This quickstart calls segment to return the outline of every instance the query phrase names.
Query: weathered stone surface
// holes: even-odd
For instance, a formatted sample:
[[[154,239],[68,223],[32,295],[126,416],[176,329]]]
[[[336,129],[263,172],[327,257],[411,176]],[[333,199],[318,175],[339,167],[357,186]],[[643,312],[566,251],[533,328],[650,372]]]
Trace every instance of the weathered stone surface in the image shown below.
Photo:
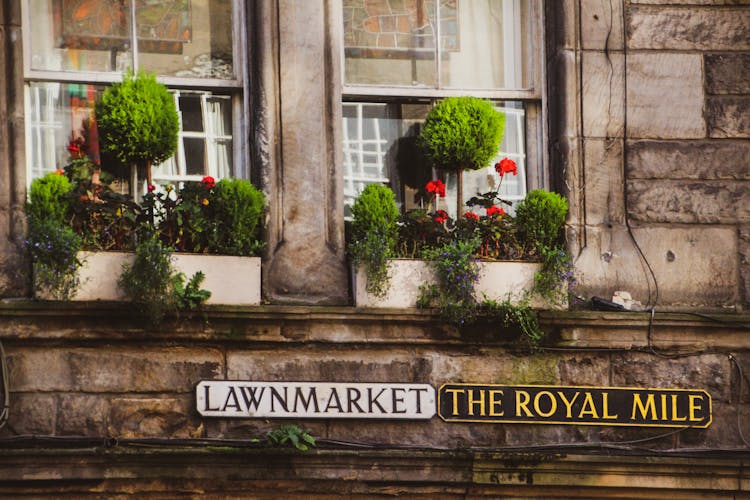
[[[630,8],[627,13],[626,26],[628,37],[628,47],[634,49],[703,50],[728,51],[750,50],[750,39],[747,28],[750,24],[750,9],[742,7],[721,9],[709,8],[654,7],[643,6]]]
[[[706,117],[708,125],[709,136],[719,138],[750,138],[750,97],[733,97],[709,97],[706,104]]]
[[[622,13],[623,3],[618,1],[614,2],[607,0],[583,0],[580,4],[581,26],[581,40],[583,48],[587,50],[623,50],[623,36]],[[575,33],[571,28],[570,32]]]
[[[713,180],[717,179],[736,180],[750,180],[750,140],[706,140],[702,141],[628,141],[628,179],[690,179]]]
[[[702,5],[709,6],[732,5],[750,5],[750,0],[680,0],[677,2],[674,0],[630,0],[630,4],[641,4],[664,5],[674,5],[678,3],[681,5]]]
[[[279,7],[281,30],[278,37],[279,65],[280,125],[279,140],[283,162],[275,176],[278,182],[269,204],[273,207],[269,223],[269,253],[264,270],[264,292],[273,303],[346,304],[348,300],[348,280],[345,253],[342,186],[340,132],[336,124],[341,124],[340,87],[340,58],[329,55],[339,53],[338,38],[326,36],[326,27],[330,20],[327,16],[331,9],[323,9],[318,3],[298,0],[281,0]]]
[[[108,435],[125,438],[152,437],[197,438],[202,437],[202,429],[200,421],[192,410],[192,397],[186,396],[179,398],[168,397],[156,398],[114,398],[111,403],[108,419]]]
[[[633,228],[633,234],[654,271],[659,288],[658,308],[731,307],[737,303],[737,241],[735,229],[728,227],[696,227],[692,228],[676,227],[645,226]],[[578,293],[588,296],[598,296],[610,299],[615,291],[622,290],[630,292],[634,299],[645,305],[655,299],[655,288],[650,274],[641,260],[635,245],[625,228],[620,225],[609,228],[587,228],[587,246],[576,261],[580,284]]]
[[[708,94],[750,94],[750,54],[745,53],[743,54],[707,54],[704,58],[706,77],[706,89]]]
[[[744,225],[739,227],[739,238],[738,245],[740,269],[740,291],[741,299],[746,308],[750,303],[750,225]]]
[[[153,350],[112,350],[102,349],[31,349],[10,355],[11,376],[16,390],[29,391],[139,392],[159,391],[190,392],[200,379],[223,378],[223,365],[221,353],[210,349],[177,348]]]
[[[628,207],[634,220],[653,222],[677,222],[682,223],[721,224],[744,223],[750,221],[750,186],[746,183],[722,181],[709,182],[687,181],[633,180],[628,182]]]
[[[430,361],[421,356],[382,349],[353,349],[345,347],[332,347],[327,349],[315,351],[306,350],[302,352],[293,349],[275,349],[267,351],[235,351],[227,354],[227,379],[241,380],[272,381],[280,380],[291,381],[320,381],[343,382],[359,381],[376,382],[389,382],[395,380],[402,382],[424,383],[429,380],[432,369]]]
[[[576,386],[609,386],[610,366],[608,357],[581,354],[577,354],[573,356],[568,356],[561,359],[559,364],[560,376],[560,383],[563,385]]]
[[[632,353],[612,354],[612,380],[614,386],[627,387],[641,387],[691,389],[702,389],[708,391],[714,402],[723,402],[728,400],[730,395],[730,366],[726,355],[705,353],[692,356],[673,358],[666,358],[648,353]]]
[[[619,53],[612,53],[608,54],[603,52],[585,51],[582,56],[582,79],[583,85],[582,94],[584,135],[588,138],[597,137],[622,137],[624,126],[624,83],[623,79],[624,71],[624,56]]]
[[[623,173],[622,169],[623,159],[622,139],[586,139],[584,143],[585,157],[585,206],[587,223],[594,225],[624,222]]]
[[[706,429],[687,429],[679,433],[679,443],[681,447],[694,448],[699,447],[709,449],[731,448],[736,443],[740,441],[738,426],[741,426],[741,430],[746,437],[750,431],[750,407],[742,404],[739,409],[734,403],[730,405],[714,400],[712,407],[712,413],[713,417],[711,425]]]
[[[107,398],[97,394],[62,394],[59,399],[59,403],[57,415],[57,435],[89,436],[107,436],[107,416],[109,408],[109,402]]]
[[[57,402],[54,395],[39,393],[10,393],[9,404],[9,419],[6,426],[0,429],[0,436],[5,437],[17,434],[54,435],[57,410]]]
[[[706,131],[703,115],[703,97],[702,56],[695,54],[653,53],[635,53],[627,57],[627,133],[629,138],[659,138],[672,139],[705,137]]]

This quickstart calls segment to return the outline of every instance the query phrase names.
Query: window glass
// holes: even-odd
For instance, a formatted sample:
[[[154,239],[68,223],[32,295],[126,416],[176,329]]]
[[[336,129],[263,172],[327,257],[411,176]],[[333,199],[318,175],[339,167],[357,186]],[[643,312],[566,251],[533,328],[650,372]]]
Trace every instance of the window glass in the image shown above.
[[[437,88],[463,88],[486,89],[521,88],[529,84],[528,69],[522,54],[527,53],[530,40],[526,2],[513,0],[343,0],[345,63],[345,83],[352,84],[406,86]]]
[[[233,79],[232,3],[228,0],[135,0],[138,67],[164,76]],[[123,71],[134,66],[133,55],[134,46],[131,19],[131,0],[29,0],[29,10],[34,28],[30,30],[31,70],[97,71]]]

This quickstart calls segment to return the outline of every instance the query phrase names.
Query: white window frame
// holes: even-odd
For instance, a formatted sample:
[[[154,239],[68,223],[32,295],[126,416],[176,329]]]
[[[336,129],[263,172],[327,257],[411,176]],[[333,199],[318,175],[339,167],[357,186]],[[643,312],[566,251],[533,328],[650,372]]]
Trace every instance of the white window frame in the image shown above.
[[[249,146],[245,138],[246,123],[244,102],[249,98],[248,84],[243,74],[248,60],[246,52],[247,42],[246,23],[248,3],[243,0],[228,0],[232,3],[233,77],[228,79],[166,76],[157,75],[157,80],[165,85],[171,90],[191,90],[212,91],[219,95],[230,95],[232,99],[232,134],[233,142],[232,163],[234,176],[247,178],[249,174]],[[41,82],[72,84],[108,85],[122,80],[124,72],[118,71],[101,72],[97,71],[42,70],[32,68],[31,42],[29,33],[32,28],[29,0],[21,0],[25,92],[26,112],[30,111],[30,83]],[[137,28],[135,22],[135,0],[129,0],[131,20],[131,44],[133,71],[138,71],[138,59]],[[40,132],[36,126],[32,131],[31,120],[26,120],[26,136]],[[31,178],[34,173],[27,161],[27,183],[31,183]],[[31,158],[31,140],[26,140],[27,158]]]

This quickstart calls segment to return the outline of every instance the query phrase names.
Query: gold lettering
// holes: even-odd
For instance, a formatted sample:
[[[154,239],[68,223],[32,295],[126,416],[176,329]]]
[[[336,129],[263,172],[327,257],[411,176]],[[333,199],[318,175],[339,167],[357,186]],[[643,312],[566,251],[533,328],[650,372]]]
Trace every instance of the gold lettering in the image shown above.
[[[598,419],[599,417],[594,403],[593,398],[590,392],[586,392],[584,401],[580,412],[577,418],[583,418],[584,414],[590,415],[594,419]]]
[[[527,392],[519,389],[516,393],[516,416],[519,417],[521,416],[521,411],[522,409],[527,417],[533,417],[532,413],[528,410],[527,406],[530,400],[530,394]],[[521,400],[523,396],[523,401]]]
[[[490,404],[490,409],[489,416],[504,416],[504,411],[502,410],[496,412],[494,408],[498,407],[498,410],[502,404],[502,400],[497,398],[496,396],[503,396],[503,390],[489,390]]]
[[[465,389],[446,389],[445,392],[447,393],[451,393],[453,397],[453,406],[452,404],[453,412],[453,416],[457,416],[459,414],[458,407],[458,394],[463,394],[465,391]]]
[[[605,419],[618,419],[618,414],[612,415],[609,414],[608,403],[608,393],[606,392],[602,392],[602,396],[603,414],[602,418]]]
[[[479,394],[479,399],[474,399],[474,390],[469,390],[468,397],[468,409],[469,415],[474,416],[474,406],[479,404],[480,412],[480,416],[485,416],[485,407],[484,390],[478,390]]]
[[[572,406],[581,392],[576,391],[574,397],[569,401],[566,397],[564,393],[559,390],[557,393],[564,404],[566,408],[566,418],[572,418]]]
[[[662,394],[660,395],[661,403],[661,408],[662,410],[660,420],[666,420],[667,418],[667,399],[666,394]]]
[[[673,394],[671,395],[672,409],[672,420],[675,421],[683,421],[687,420],[687,417],[679,417],[678,414],[678,406],[677,404],[678,396],[677,394]]]
[[[656,421],[656,410],[655,399],[653,394],[648,394],[646,399],[646,403],[644,406],[640,393],[634,393],[631,420],[636,420],[636,411],[639,410],[641,415],[641,419],[648,419],[646,414],[650,409],[651,415],[651,419]]]
[[[697,422],[703,420],[703,419],[699,417],[695,418],[695,411],[697,410],[699,411],[703,409],[702,405],[696,405],[695,402],[697,400],[703,400],[703,395],[698,395],[692,394],[688,396],[689,398],[689,414],[691,422]]]
[[[541,391],[535,395],[533,404],[535,410],[540,416],[544,417],[548,417],[554,414],[557,408],[557,404],[556,400],[551,392],[547,391]],[[550,401],[550,408],[548,412],[543,412],[540,407],[539,402],[542,395],[544,395],[548,397]]]

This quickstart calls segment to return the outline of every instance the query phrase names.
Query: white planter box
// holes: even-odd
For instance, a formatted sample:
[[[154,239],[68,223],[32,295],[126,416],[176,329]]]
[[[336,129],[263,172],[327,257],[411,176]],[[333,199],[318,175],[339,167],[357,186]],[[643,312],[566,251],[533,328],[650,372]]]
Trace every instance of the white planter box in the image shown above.
[[[377,297],[366,292],[366,270],[361,266],[353,272],[353,288],[355,305],[359,307],[400,308],[416,308],[420,285],[435,283],[435,273],[428,261],[407,259],[392,259],[389,264],[390,287],[384,297]],[[519,300],[525,291],[530,290],[533,284],[535,273],[541,268],[539,263],[515,261],[483,261],[479,263],[480,269],[479,279],[475,289],[477,299],[481,301],[484,297],[498,301],[502,301],[509,297],[513,300]],[[560,308],[565,306],[554,306],[535,296],[531,303],[532,307],[543,309]]]
[[[261,259],[257,257],[245,257],[175,253],[172,257],[175,270],[184,273],[188,280],[196,271],[202,271],[206,277],[201,287],[212,292],[207,304],[254,305],[260,304],[261,294]],[[125,300],[124,294],[117,284],[122,272],[123,265],[132,263],[135,254],[124,252],[79,252],[79,258],[83,264],[79,271],[80,285],[76,294],[72,299],[76,301],[91,301],[95,300],[118,301]],[[47,298],[42,295],[38,294],[38,298]]]

